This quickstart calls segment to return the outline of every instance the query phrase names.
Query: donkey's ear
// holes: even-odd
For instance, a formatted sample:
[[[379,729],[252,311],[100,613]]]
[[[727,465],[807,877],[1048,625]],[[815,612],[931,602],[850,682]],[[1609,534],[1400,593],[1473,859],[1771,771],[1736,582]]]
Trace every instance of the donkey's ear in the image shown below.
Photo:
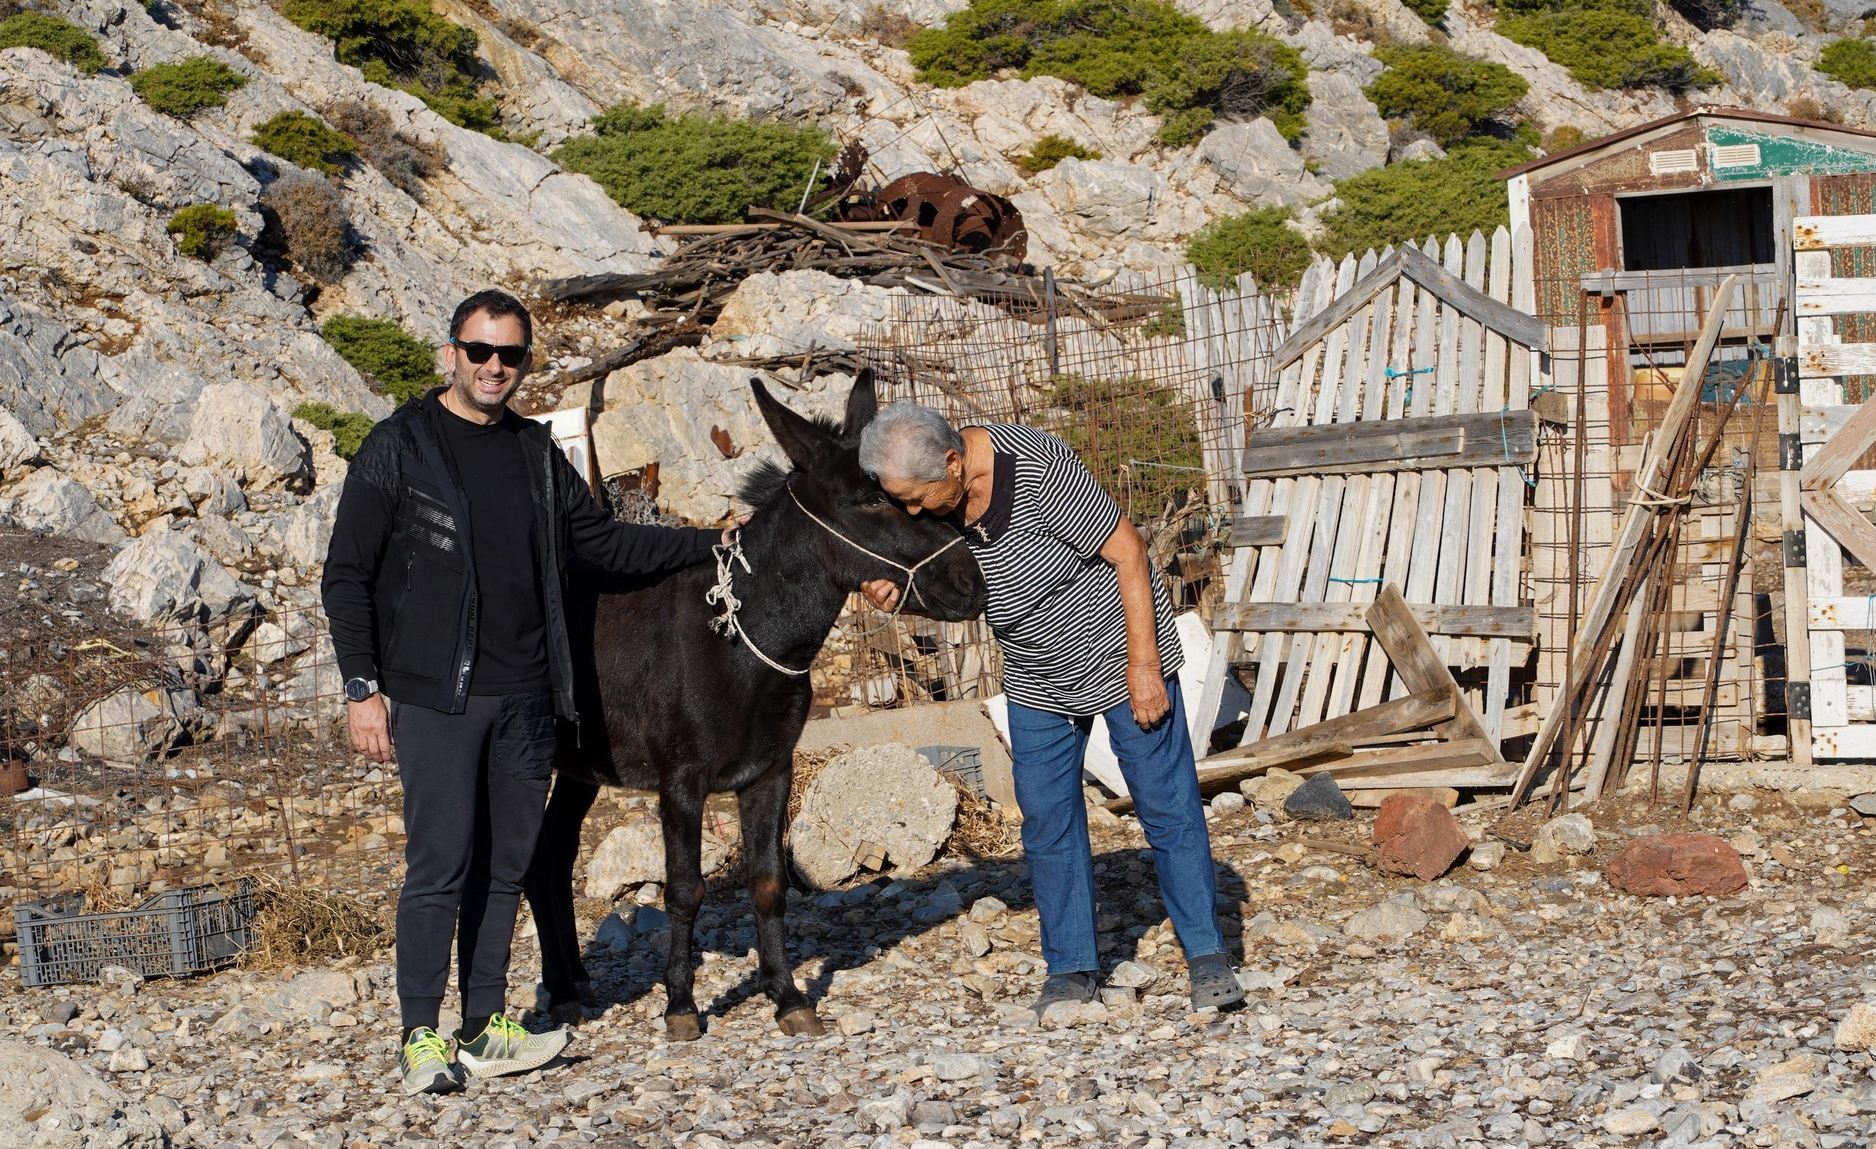
[[[870,367],[859,370],[847,401],[841,437],[848,441],[857,441],[863,428],[872,421],[878,410],[874,370]]]
[[[807,469],[813,466],[828,443],[827,435],[809,420],[792,411],[774,398],[760,380],[752,377],[751,382],[757,407],[786,455],[796,468]]]

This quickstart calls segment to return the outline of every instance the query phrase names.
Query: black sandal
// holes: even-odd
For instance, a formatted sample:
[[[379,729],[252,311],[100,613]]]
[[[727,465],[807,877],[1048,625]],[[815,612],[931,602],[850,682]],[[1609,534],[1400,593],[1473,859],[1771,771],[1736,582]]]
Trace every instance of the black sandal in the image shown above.
[[[1191,988],[1191,1001],[1194,1009],[1221,1008],[1244,1001],[1245,993],[1226,955],[1221,953],[1200,956],[1187,961]]]
[[[1072,972],[1048,975],[1040,994],[1031,1007],[1040,1016],[1051,1006],[1062,1003],[1084,1004],[1094,999],[1097,989],[1095,975],[1090,972]]]

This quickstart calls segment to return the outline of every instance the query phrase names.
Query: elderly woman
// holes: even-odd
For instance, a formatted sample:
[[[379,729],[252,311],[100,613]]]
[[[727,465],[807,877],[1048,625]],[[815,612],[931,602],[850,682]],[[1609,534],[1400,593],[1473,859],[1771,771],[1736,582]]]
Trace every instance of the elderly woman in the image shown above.
[[[1243,998],[1215,916],[1215,870],[1175,671],[1183,661],[1168,595],[1149,565],[1140,534],[1066,444],[1056,437],[1023,426],[994,424],[956,429],[932,409],[902,401],[881,411],[862,434],[859,464],[912,514],[958,515],[989,587],[987,618],[1003,650],[1016,795],[1024,817],[1022,836],[1040,918],[1047,979],[1034,1008],[1092,999],[1099,971],[1092,858],[1080,781],[1086,745],[1095,716],[1103,718],[1155,862],[1162,898],[1186,954],[1194,1007],[1225,1006]],[[883,580],[863,587],[873,604],[892,610],[899,592]]]

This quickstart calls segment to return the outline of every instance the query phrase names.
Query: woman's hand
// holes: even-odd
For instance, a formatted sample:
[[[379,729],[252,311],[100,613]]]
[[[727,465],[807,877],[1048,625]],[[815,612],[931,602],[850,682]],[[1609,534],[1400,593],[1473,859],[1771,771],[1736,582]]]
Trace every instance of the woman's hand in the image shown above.
[[[1150,666],[1138,661],[1129,661],[1126,675],[1131,706],[1135,720],[1143,730],[1151,730],[1166,718],[1170,710],[1170,703],[1158,659],[1154,657]]]

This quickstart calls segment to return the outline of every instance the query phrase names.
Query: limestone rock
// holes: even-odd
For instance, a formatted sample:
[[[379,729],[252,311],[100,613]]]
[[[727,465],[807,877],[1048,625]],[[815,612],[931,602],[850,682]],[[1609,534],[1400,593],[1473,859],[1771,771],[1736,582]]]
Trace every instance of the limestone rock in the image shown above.
[[[355,1004],[359,999],[355,980],[351,974],[343,971],[310,969],[296,974],[254,1004],[272,1016],[285,1020],[293,1020],[318,1016],[325,1012]]]
[[[1876,1004],[1865,1001],[1854,1003],[1839,1021],[1833,1033],[1833,1043],[1836,1049],[1852,1052],[1867,1051],[1876,1048]]]
[[[1395,794],[1385,799],[1378,810],[1372,840],[1379,851],[1377,865],[1383,872],[1410,874],[1429,881],[1445,873],[1469,846],[1469,840],[1448,809],[1435,799],[1421,795]]]
[[[69,745],[84,754],[109,761],[134,763],[159,754],[177,744],[186,732],[185,720],[196,710],[193,696],[181,690],[155,689],[143,690],[133,687],[125,687],[83,708],[76,716],[68,734]]]
[[[1329,180],[1344,179],[1387,162],[1389,135],[1386,123],[1362,91],[1362,83],[1345,72],[1311,71],[1307,82],[1313,99],[1305,113],[1307,128],[1302,145],[1303,156],[1318,163],[1317,175]]]
[[[762,357],[805,353],[810,345],[825,350],[853,350],[863,330],[886,319],[895,292],[817,271],[803,270],[774,273],[763,272],[747,277],[726,302],[711,332],[711,354],[719,347],[738,357]]]
[[[1368,939],[1399,939],[1411,936],[1425,928],[1429,920],[1426,914],[1408,902],[1390,900],[1356,913],[1343,926],[1344,933],[1353,938]]]
[[[587,865],[586,897],[608,902],[617,900],[629,886],[665,881],[665,862],[661,823],[655,816],[646,815],[633,818],[610,832],[600,843]],[[702,841],[701,873],[707,876],[719,869],[729,852],[727,844],[706,829]]]
[[[0,395],[5,395],[8,409],[34,436],[68,428],[115,408],[121,397],[109,381],[109,370],[99,353],[75,341],[68,328],[16,300],[0,294]],[[19,186],[15,195],[0,201],[0,233],[20,237],[27,217],[39,214],[28,206],[28,189]],[[33,52],[15,52],[0,61],[0,91],[9,79],[8,69],[21,57],[46,56]],[[18,185],[29,173],[5,167],[8,182]],[[6,159],[5,149],[0,146],[0,162]]]
[[[253,486],[265,487],[280,479],[297,476],[310,469],[310,455],[306,443],[293,431],[290,415],[258,390],[241,383],[214,383],[205,388],[197,402],[188,439],[177,458],[186,465],[204,465],[212,460],[226,467],[241,468]]]
[[[1540,827],[1534,838],[1530,853],[1532,860],[1541,864],[1553,864],[1571,855],[1587,855],[1595,849],[1595,838],[1593,825],[1587,816],[1579,813],[1571,813],[1552,819]]]
[[[36,461],[39,456],[39,447],[31,431],[7,408],[0,406],[0,476],[12,476],[26,464]]]
[[[1266,117],[1220,125],[1207,134],[1198,146],[1198,155],[1216,170],[1225,186],[1237,197],[1261,207],[1305,202],[1331,193],[1331,185],[1306,170],[1304,156],[1289,144]]]
[[[1608,863],[1607,872],[1612,885],[1626,893],[1646,896],[1727,895],[1746,887],[1748,880],[1739,852],[1718,837],[1709,834],[1683,833],[1647,835],[1629,842]]]
[[[0,500],[0,519],[18,527],[98,543],[117,543],[125,538],[125,531],[98,503],[89,490],[51,467],[44,467],[32,472],[8,490],[5,498]]]
[[[829,763],[809,786],[790,832],[795,864],[809,880],[824,887],[842,881],[859,869],[859,854],[870,847],[882,848],[895,873],[908,874],[929,862],[948,839],[956,817],[957,790],[925,762],[912,747],[901,743],[887,743],[854,750]]]
[[[342,489],[340,482],[332,482],[322,486],[300,506],[279,516],[277,529],[267,536],[274,544],[281,559],[304,570],[323,565]]]
[[[125,545],[106,568],[103,578],[110,588],[111,609],[139,624],[174,619],[215,620],[252,601],[253,592],[233,577],[218,562],[185,537],[169,532],[149,533]]]
[[[8,1039],[0,1039],[0,1112],[8,1116],[0,1125],[0,1149],[24,1149],[28,1146],[49,1145],[80,1147],[111,1145],[121,1149],[164,1149],[170,1143],[163,1129],[143,1105],[128,1098],[85,1066],[54,1050]],[[59,1117],[57,1140],[42,1140],[19,1116],[42,1108]]]
[[[1150,167],[1109,160],[1082,160],[1071,158],[1063,160],[1040,181],[1051,204],[1079,229],[1096,237],[1113,237],[1145,231],[1166,193],[1166,179]]]
[[[1273,767],[1260,776],[1240,782],[1240,792],[1255,806],[1261,810],[1281,809],[1289,797],[1304,784],[1305,778],[1279,767]]]

